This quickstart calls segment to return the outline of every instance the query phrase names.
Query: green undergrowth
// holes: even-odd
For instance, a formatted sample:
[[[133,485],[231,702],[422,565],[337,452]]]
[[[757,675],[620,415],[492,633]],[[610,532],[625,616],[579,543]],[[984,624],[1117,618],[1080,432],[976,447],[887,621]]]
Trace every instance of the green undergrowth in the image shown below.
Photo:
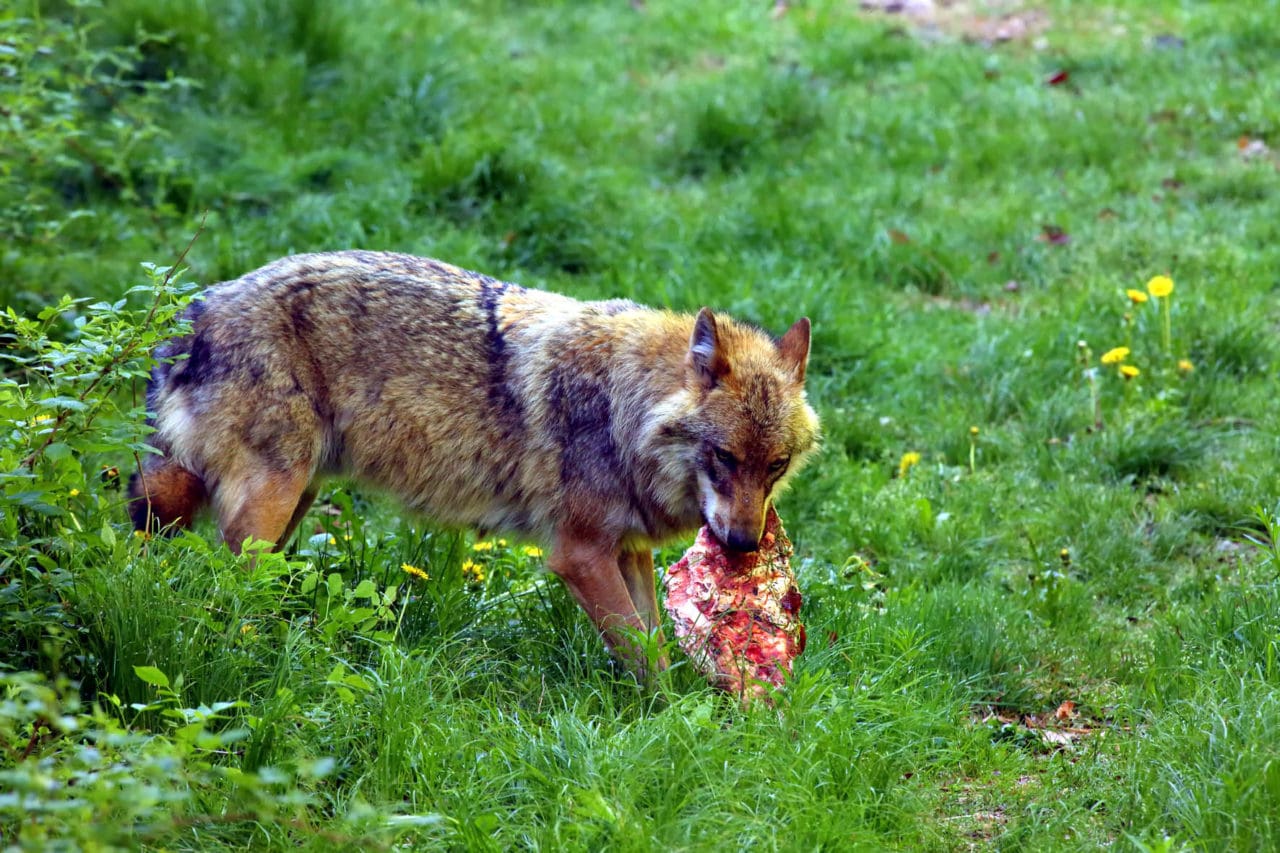
[[[1280,233],[1280,8],[1273,0],[1220,4],[1055,1],[1015,10],[1030,32],[993,45],[974,37],[992,19],[965,3],[928,22],[837,4],[311,2],[21,1],[0,11],[0,333],[0,845],[17,849],[843,849],[1268,849],[1280,828],[1280,642],[1276,378]],[[824,423],[823,451],[778,504],[796,546],[809,646],[773,707],[744,709],[710,689],[674,647],[672,669],[645,690],[616,668],[535,544],[440,530],[347,483],[329,487],[286,554],[234,559],[206,523],[174,540],[137,538],[126,523],[121,483],[147,448],[143,388],[150,350],[180,328],[175,318],[196,290],[288,253],[353,247],[413,252],[581,298],[624,297],[688,312],[708,304],[780,333],[802,313],[814,321],[808,392]],[[667,565],[688,545],[676,541],[657,555]]]

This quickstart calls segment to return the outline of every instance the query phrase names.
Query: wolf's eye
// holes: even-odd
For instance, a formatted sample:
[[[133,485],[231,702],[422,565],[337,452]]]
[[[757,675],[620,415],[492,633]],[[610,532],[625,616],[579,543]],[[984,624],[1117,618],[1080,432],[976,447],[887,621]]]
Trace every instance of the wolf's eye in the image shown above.
[[[731,453],[724,449],[716,446],[713,451],[718,462],[723,465],[731,468],[735,466],[737,461]]]
[[[789,457],[782,457],[771,462],[768,467],[769,473],[778,473],[784,470],[789,463],[790,459]]]

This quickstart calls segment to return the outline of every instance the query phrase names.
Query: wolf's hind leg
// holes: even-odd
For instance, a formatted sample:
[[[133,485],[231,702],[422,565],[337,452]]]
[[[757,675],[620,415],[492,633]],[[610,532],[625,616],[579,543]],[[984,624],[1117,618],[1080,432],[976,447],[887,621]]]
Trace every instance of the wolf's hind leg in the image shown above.
[[[223,540],[233,552],[239,554],[247,538],[273,543],[273,550],[280,550],[287,536],[302,518],[315,493],[309,491],[310,474],[307,470],[281,471],[258,469],[241,476],[224,477],[218,484],[213,499]]]

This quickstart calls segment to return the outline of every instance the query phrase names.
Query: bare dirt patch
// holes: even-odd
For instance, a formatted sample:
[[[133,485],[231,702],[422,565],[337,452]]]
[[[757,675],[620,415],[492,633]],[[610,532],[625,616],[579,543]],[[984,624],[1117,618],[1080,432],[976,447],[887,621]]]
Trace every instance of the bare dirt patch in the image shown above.
[[[988,0],[982,3],[971,0],[859,0],[859,7],[868,15],[899,18],[926,36],[957,38],[989,45],[1011,42],[1032,41],[1044,34],[1051,26],[1051,18],[1045,10],[1028,6],[1018,0]]]

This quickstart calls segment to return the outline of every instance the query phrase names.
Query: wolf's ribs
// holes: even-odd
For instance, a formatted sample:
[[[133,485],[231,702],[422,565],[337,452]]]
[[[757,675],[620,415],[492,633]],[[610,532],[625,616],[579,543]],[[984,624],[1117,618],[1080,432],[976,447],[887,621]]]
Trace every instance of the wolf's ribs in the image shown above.
[[[805,650],[805,631],[797,616],[802,602],[789,562],[793,550],[773,506],[769,506],[760,551],[749,554],[729,553],[705,525],[699,530],[695,543],[666,573],[666,609],[672,619],[680,646],[712,683],[745,699],[767,697],[770,685],[781,686],[794,658]]]

